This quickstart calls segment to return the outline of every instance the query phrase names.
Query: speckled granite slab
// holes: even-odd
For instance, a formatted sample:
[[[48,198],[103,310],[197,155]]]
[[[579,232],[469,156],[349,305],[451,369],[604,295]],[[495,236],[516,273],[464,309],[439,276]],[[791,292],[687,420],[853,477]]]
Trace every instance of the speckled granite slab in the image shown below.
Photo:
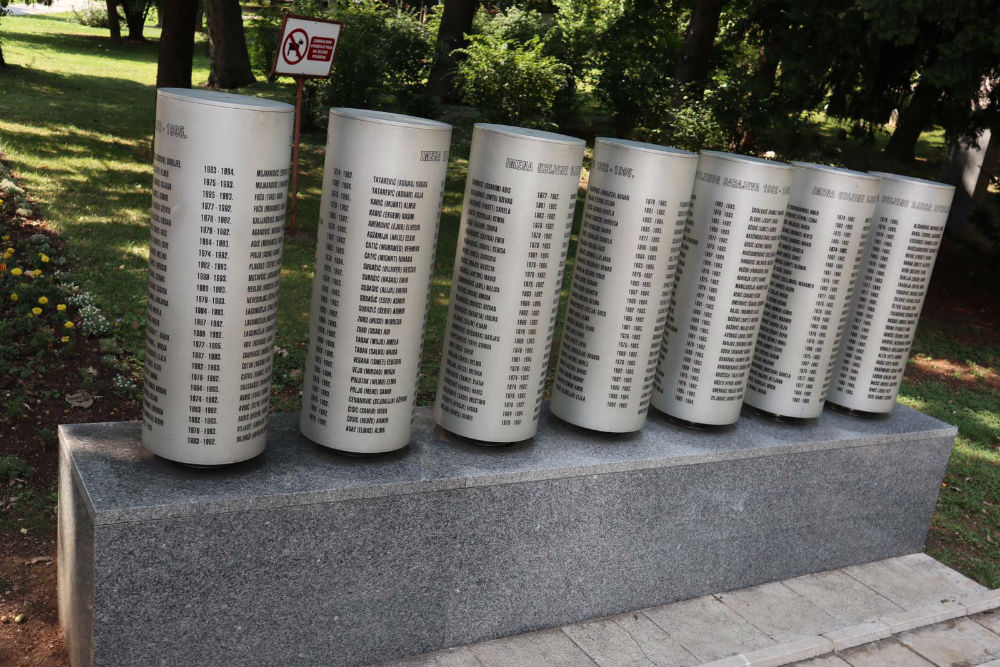
[[[509,447],[484,449],[436,430],[427,409],[417,410],[413,442],[403,452],[372,459],[348,458],[314,445],[297,434],[297,415],[273,416],[267,452],[254,461],[219,470],[197,471],[159,460],[140,447],[138,422],[61,426],[60,431],[59,588],[60,614],[74,664],[353,665],[400,657],[913,552],[921,550],[956,429],[899,405],[886,419],[861,419],[827,411],[812,424],[779,424],[748,413],[734,426],[723,430],[688,431],[653,415],[641,433],[610,437],[573,428],[545,414],[536,439]]]

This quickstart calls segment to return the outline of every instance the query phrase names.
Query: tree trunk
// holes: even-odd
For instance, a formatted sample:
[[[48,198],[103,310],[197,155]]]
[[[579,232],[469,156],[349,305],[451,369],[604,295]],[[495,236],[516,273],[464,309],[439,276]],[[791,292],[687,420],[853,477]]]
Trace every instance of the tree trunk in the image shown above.
[[[163,24],[159,46],[156,87],[171,87],[190,88],[191,84],[194,43],[195,16],[197,9],[197,0],[170,0],[164,3]]]
[[[143,33],[147,10],[145,0],[124,0],[122,4],[125,15],[129,41],[144,41]]]
[[[947,232],[960,238],[964,236],[971,213],[982,206],[990,183],[1000,163],[1000,132],[995,133],[989,128],[985,128],[972,144],[967,144],[962,138],[954,142],[951,147],[940,172],[939,180],[956,186],[954,197],[947,223]]]
[[[250,63],[245,36],[241,9],[238,0],[206,0],[205,5],[208,22],[208,30],[211,62],[208,83],[210,87],[227,89],[240,87],[255,82]]]
[[[826,107],[826,113],[828,116],[843,117],[847,115],[847,100],[850,84],[845,75],[833,77],[834,82]]]
[[[745,153],[752,152],[755,148],[761,121],[761,113],[767,113],[767,98],[774,89],[779,62],[776,54],[779,50],[779,33],[773,29],[766,29],[758,53],[758,59],[747,97],[747,103],[737,125],[736,148],[738,152]]]
[[[109,22],[110,38],[113,43],[117,43],[121,42],[121,29],[119,16],[117,8],[117,4],[116,0],[106,0],[106,5]]]
[[[429,75],[428,90],[431,95],[444,102],[455,102],[460,100],[460,96],[454,85],[454,71],[458,61],[450,54],[453,50],[467,46],[468,42],[465,35],[471,32],[473,19],[480,0],[444,0],[443,13],[437,38],[436,59]]]
[[[696,0],[685,36],[681,54],[676,70],[676,78],[683,84],[698,98],[702,96],[709,71],[709,64],[722,10],[725,0]]]
[[[921,80],[914,92],[909,103],[901,113],[895,129],[884,151],[886,155],[901,161],[913,161],[915,157],[915,148],[920,135],[930,121],[935,104],[940,96],[940,91],[934,86],[925,80]]]

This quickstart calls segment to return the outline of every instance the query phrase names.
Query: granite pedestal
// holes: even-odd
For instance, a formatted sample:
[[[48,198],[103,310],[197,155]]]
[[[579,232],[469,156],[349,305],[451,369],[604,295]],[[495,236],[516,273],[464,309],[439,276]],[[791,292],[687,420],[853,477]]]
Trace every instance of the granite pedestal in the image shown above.
[[[73,664],[353,665],[394,658],[920,551],[957,429],[899,405],[886,419],[866,420],[827,411],[815,423],[780,424],[749,414],[727,430],[689,431],[653,416],[642,433],[611,437],[578,430],[546,415],[533,441],[501,449],[472,446],[435,428],[428,409],[418,410],[412,444],[403,452],[372,459],[347,458],[313,444],[298,435],[295,415],[273,416],[266,454],[251,462],[220,470],[193,470],[157,459],[140,447],[138,422],[60,427],[59,611]]]

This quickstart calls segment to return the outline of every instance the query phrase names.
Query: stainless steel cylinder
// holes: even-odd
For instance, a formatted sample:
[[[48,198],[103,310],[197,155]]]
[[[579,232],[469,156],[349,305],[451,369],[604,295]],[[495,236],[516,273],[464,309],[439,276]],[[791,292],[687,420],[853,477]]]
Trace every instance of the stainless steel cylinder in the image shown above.
[[[442,361],[434,413],[438,425],[462,437],[487,443],[506,443],[529,439],[536,431],[571,230],[585,141],[553,133],[500,125],[476,124],[473,135]]]
[[[790,418],[815,418],[821,413],[848,314],[864,247],[878,195],[880,178],[871,174],[793,161],[794,173],[792,189],[749,378],[745,403],[774,416]]]
[[[324,180],[310,321],[310,341],[306,365],[300,429],[308,438],[327,447],[357,453],[380,453],[404,447],[410,441],[430,283],[432,276],[451,135],[451,125],[425,119],[374,111],[336,108],[330,110]]]
[[[879,196],[851,308],[851,314],[826,400],[840,407],[862,412],[891,413],[898,392],[954,194],[954,186],[915,178],[879,172],[871,172],[881,177]]]
[[[684,238],[651,400],[652,406],[680,420],[703,425],[728,425],[738,420],[791,186],[793,167],[783,163],[727,153],[701,151],[692,198],[692,219]]]
[[[181,463],[209,466],[238,462],[261,454],[266,442],[277,300],[289,172],[294,107],[286,104],[241,95],[186,89],[160,89],[157,93],[147,327],[142,443],[157,455]]]
[[[608,432],[629,432],[641,429],[645,421],[679,251],[690,210],[690,197],[698,159],[696,153],[619,139],[597,138],[576,255],[573,279],[550,407],[553,414],[577,426]]]

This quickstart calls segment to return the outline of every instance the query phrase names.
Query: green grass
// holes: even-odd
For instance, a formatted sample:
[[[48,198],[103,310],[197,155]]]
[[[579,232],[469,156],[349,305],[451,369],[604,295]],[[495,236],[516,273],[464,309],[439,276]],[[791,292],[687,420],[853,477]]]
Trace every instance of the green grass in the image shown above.
[[[1,29],[5,56],[12,67],[0,71],[0,148],[39,205],[46,219],[67,239],[81,284],[96,296],[115,326],[121,344],[138,366],[143,355],[151,172],[151,133],[154,119],[156,43],[110,45],[105,31],[78,26],[69,16],[4,17]],[[959,426],[960,433],[935,516],[933,554],[990,586],[1000,585],[1000,412],[996,392],[983,387],[957,388],[943,379],[904,382],[901,401]],[[276,344],[289,353],[275,359],[275,411],[297,411],[305,353],[325,136],[320,132],[303,135],[298,223],[302,234],[285,242]],[[418,392],[419,403],[428,404],[433,400],[440,361],[473,118],[466,109],[448,109],[444,118],[455,125]],[[923,134],[918,149],[918,164],[904,167],[886,160],[879,152],[889,135],[880,129],[870,138],[847,136],[846,125],[813,113],[803,124],[802,134],[781,157],[814,160],[856,168],[901,171],[934,178],[945,138],[940,130]],[[1000,371],[1000,344],[968,344],[945,325],[923,321],[913,350],[918,353]],[[294,91],[290,84],[258,83],[239,92],[292,102]],[[198,43],[194,77],[196,83],[207,79],[205,44]],[[573,244],[562,291],[565,297],[572,270]],[[149,26],[146,35],[155,41],[159,31]]]
[[[80,282],[95,295],[137,365],[143,356],[151,183],[151,134],[155,112],[155,87],[158,29],[147,25],[148,43],[112,45],[105,30],[81,27],[69,16],[51,15],[38,17],[6,17],[3,21],[3,48],[9,68],[0,72],[0,146],[21,182],[35,198],[51,225],[67,239]],[[290,351],[285,376],[291,376],[291,362],[302,368],[314,247],[306,236],[286,242],[277,344]],[[317,219],[324,137],[305,134],[301,160],[299,224],[307,235],[314,234]],[[294,102],[293,85],[258,83],[239,92]],[[193,81],[202,82],[209,76],[205,44],[201,40],[196,49]]]
[[[1000,397],[998,391],[982,380],[985,375],[1000,372],[1000,338],[995,334],[970,335],[968,327],[924,317],[920,324],[913,348],[914,357],[922,361],[944,360],[965,367],[960,370],[931,375],[913,372],[916,362],[912,361],[900,393],[900,402],[958,427],[959,431],[935,511],[928,548],[930,554],[991,588],[1000,587]]]
[[[915,150],[915,162],[903,165],[882,153],[892,133],[887,127],[874,127],[870,136],[855,134],[852,122],[827,116],[820,112],[810,112],[803,115],[801,122],[804,129],[782,139],[785,144],[782,157],[786,159],[799,159],[864,171],[874,170],[905,174],[936,180],[942,156],[947,148],[944,129],[936,127],[921,134]]]

